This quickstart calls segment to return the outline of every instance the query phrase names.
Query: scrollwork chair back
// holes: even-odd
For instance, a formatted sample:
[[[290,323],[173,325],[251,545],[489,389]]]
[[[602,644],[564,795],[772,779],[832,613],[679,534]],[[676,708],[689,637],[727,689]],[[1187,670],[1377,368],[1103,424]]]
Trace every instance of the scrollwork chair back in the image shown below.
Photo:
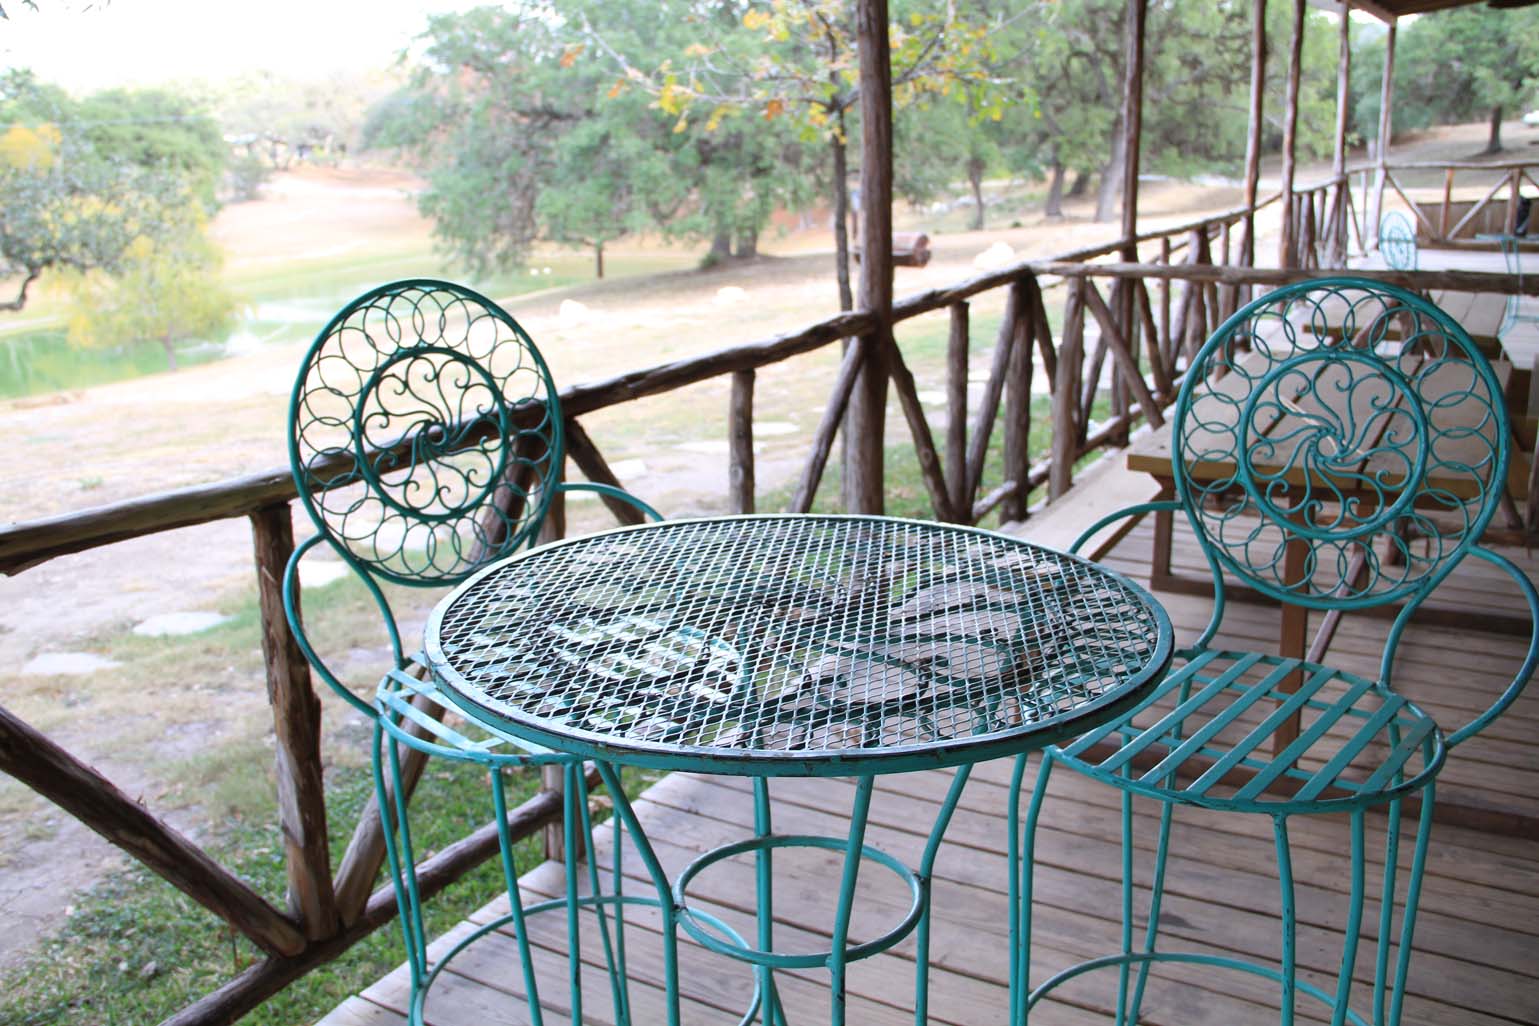
[[[1288,285],[1236,314],[1196,354],[1178,399],[1173,436],[1176,491],[1221,586],[1224,571],[1271,598],[1319,609],[1351,609],[1399,601],[1420,602],[1478,540],[1499,504],[1507,472],[1509,428],[1500,387],[1490,367],[1464,330],[1438,308],[1409,292],[1356,279]],[[1303,546],[1290,566],[1288,545]]]
[[[419,278],[378,287],[349,303],[326,326],[305,358],[292,396],[289,449],[302,500],[317,526],[345,558],[370,575],[408,586],[446,586],[530,540],[544,518],[562,467],[562,422],[556,390],[547,365],[521,326],[495,304],[466,287]]]

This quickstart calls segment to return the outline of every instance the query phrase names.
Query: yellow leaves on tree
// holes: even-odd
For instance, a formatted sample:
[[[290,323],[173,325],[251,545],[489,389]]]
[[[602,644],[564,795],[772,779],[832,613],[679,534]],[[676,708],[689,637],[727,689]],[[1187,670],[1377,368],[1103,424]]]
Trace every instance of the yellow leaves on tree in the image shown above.
[[[32,126],[17,123],[10,126],[4,133],[0,133],[0,164],[17,169],[47,170],[53,163],[62,137],[58,128],[50,123]]]
[[[194,339],[223,341],[234,325],[239,305],[220,279],[221,252],[194,223],[188,229],[157,241],[142,235],[129,244],[122,272],[114,276],[98,270],[70,276],[65,283],[75,308],[68,322],[68,341],[83,347],[109,347],[153,343],[162,345],[170,368],[175,370],[175,344]]]

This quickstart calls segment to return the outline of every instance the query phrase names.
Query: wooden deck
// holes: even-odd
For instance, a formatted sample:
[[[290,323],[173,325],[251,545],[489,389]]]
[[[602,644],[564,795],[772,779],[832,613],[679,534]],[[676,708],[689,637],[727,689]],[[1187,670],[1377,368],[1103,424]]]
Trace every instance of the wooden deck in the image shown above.
[[[1539,693],[1536,687],[1483,736],[1457,750],[1439,783],[1439,799],[1506,814],[1522,837],[1439,823],[1434,832],[1404,1021],[1409,1026],[1486,1026],[1539,1022],[1539,843],[1531,832],[1539,819]],[[1006,1019],[1005,814],[1009,762],[978,766],[936,865],[930,1022],[992,1026]],[[1163,934],[1187,949],[1275,959],[1279,908],[1270,825],[1264,817],[1182,811],[1177,817]],[[1055,775],[1040,834],[1033,978],[1117,947],[1118,795],[1066,771]],[[1428,627],[1409,633],[1397,667],[1398,685],[1447,725],[1459,724],[1497,695],[1518,664],[1527,639],[1496,633]],[[1340,956],[1347,890],[1346,822],[1338,817],[1291,820],[1299,910],[1298,953],[1305,974],[1323,986]],[[636,806],[665,863],[675,872],[696,854],[749,831],[753,806],[745,780],[674,775],[653,786]],[[1277,988],[1259,977],[1206,969],[1161,968],[1151,982],[1143,1022],[1168,1026],[1250,1026],[1277,1022]],[[512,939],[500,936],[479,942],[435,988],[427,1017],[436,1026],[526,1022]],[[776,941],[808,950],[826,944],[838,868],[833,857],[777,854]],[[868,840],[915,864],[949,777],[938,771],[885,779],[873,804]],[[851,1024],[912,1023],[913,937],[894,950],[850,968]],[[750,990],[749,974],[687,941],[682,946],[685,1022],[735,1023]],[[842,834],[854,787],[847,780],[783,781],[774,783],[776,831]],[[662,1023],[661,961],[653,916],[637,913],[627,939],[636,1022]],[[691,898],[751,936],[752,863],[735,858],[701,874]],[[1110,1022],[1116,973],[1104,972],[1063,988],[1032,1022],[1072,1025]],[[390,1026],[404,1021],[407,981],[401,968],[326,1016],[324,1026]],[[557,914],[531,924],[540,955],[548,1022],[567,1023],[564,928]],[[903,894],[885,870],[864,870],[853,936],[871,936],[902,914]],[[1445,587],[1441,600],[1474,611],[1512,611],[1517,591],[1468,563]],[[1331,662],[1372,676],[1388,622],[1347,617],[1332,647]],[[781,991],[793,1023],[827,1022],[829,993],[821,970],[786,974]],[[1226,644],[1263,649],[1276,645],[1277,609],[1234,602],[1222,637]],[[1146,523],[1128,534],[1104,557],[1114,567],[1147,579],[1151,532]],[[585,928],[583,958],[592,965],[584,1022],[613,1021],[599,968],[597,930]],[[1206,622],[1211,600],[1165,592],[1178,637],[1191,638]],[[1378,906],[1369,901],[1358,962],[1358,1009],[1368,997]],[[1156,810],[1149,802],[1138,808],[1141,885],[1147,880]],[[561,868],[547,863],[524,877],[529,896],[559,894]],[[1177,529],[1174,568],[1198,572],[1195,543]],[[638,864],[627,863],[628,890],[650,891]],[[1326,1021],[1317,1005],[1300,1001],[1301,1022]],[[1370,838],[1370,890],[1384,847]],[[1022,533],[1052,535],[1055,526],[1046,517]],[[505,901],[477,911],[472,923],[500,913]],[[594,856],[608,866],[607,830]],[[1539,571],[1539,559],[1518,551],[1527,570]],[[1102,476],[1103,491],[1127,477]]]

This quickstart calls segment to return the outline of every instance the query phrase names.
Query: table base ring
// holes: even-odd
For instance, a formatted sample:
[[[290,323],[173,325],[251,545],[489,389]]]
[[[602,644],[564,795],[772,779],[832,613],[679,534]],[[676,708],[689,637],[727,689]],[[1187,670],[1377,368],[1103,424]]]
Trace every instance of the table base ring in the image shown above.
[[[709,866],[733,856],[785,848],[814,848],[843,852],[849,858],[848,841],[840,837],[811,835],[770,835],[726,844],[710,850],[695,858],[679,876],[673,887],[673,896],[680,923],[695,940],[714,952],[755,965],[776,969],[827,967],[834,962],[838,953],[833,950],[797,953],[768,951],[750,946],[733,932],[712,933],[712,929],[721,930],[720,920],[687,907],[686,891],[691,880]],[[920,875],[890,854],[869,845],[861,845],[859,857],[876,863],[888,869],[909,887],[911,904],[903,919],[891,929],[876,938],[844,949],[842,962],[856,961],[888,950],[911,933],[920,920],[925,906],[927,887]]]
[[[454,959],[491,933],[499,932],[514,924],[513,913],[506,913],[479,927],[455,944],[448,952],[436,959],[413,994],[409,1010],[408,1023],[419,1026],[427,1022],[426,1005],[433,985]],[[579,908],[607,908],[617,913],[625,907],[659,908],[661,904],[656,897],[624,895],[586,895],[577,900]],[[748,1005],[738,1022],[738,1026],[748,1026],[758,1015],[764,1000],[761,986],[756,979]],[[525,918],[550,910],[567,911],[566,898],[553,898],[530,905],[524,908]],[[698,912],[701,921],[744,944],[742,938],[731,926],[709,913]],[[631,981],[623,980],[620,985],[627,988]]]

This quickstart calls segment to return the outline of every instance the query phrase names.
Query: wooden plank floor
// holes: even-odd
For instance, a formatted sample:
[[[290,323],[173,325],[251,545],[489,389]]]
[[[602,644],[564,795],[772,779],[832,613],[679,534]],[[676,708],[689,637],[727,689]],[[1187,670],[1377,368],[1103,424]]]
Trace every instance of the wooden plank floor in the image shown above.
[[[1404,1021],[1409,1026],[1487,1026],[1539,1022],[1539,845],[1537,841],[1439,824],[1434,833]],[[947,836],[936,870],[930,1022],[993,1026],[1006,1020],[1005,813],[1009,762],[978,766]],[[1280,952],[1279,909],[1270,824],[1264,817],[1183,811],[1178,815],[1163,926],[1174,947],[1272,959]],[[1064,770],[1053,777],[1038,839],[1038,907],[1033,954],[1033,978],[1117,948],[1119,802],[1115,793]],[[1398,684],[1444,723],[1459,722],[1496,695],[1520,660],[1525,638],[1418,626],[1408,634],[1396,669]],[[661,857],[672,873],[703,851],[749,832],[753,802],[745,780],[674,774],[650,788],[636,806]],[[1298,891],[1299,961],[1306,977],[1325,986],[1342,950],[1347,885],[1346,822],[1337,816],[1290,820]],[[1440,796],[1453,795],[1539,816],[1539,691],[1536,687],[1484,736],[1457,750],[1440,782]],[[1161,968],[1150,985],[1143,1021],[1152,1026],[1245,1026],[1277,1023],[1276,986],[1258,977],[1198,968]],[[481,942],[456,961],[428,1004],[428,1021],[438,1026],[528,1022],[513,939],[500,933]],[[810,951],[827,945],[838,861],[814,852],[777,854],[776,938],[790,948]],[[884,779],[873,802],[868,841],[915,865],[950,775],[934,771]],[[914,938],[850,968],[850,1024],[913,1023]],[[682,946],[686,1023],[735,1023],[752,988],[745,970],[685,941]],[[776,831],[842,835],[854,789],[848,780],[782,781],[773,784]],[[664,1023],[656,916],[635,911],[626,935],[635,1022]],[[752,936],[753,864],[733,858],[700,875],[691,901]],[[566,934],[559,912],[531,920],[547,1023],[572,1022],[566,987]],[[1116,974],[1103,971],[1062,989],[1032,1022],[1070,1026],[1110,1022]],[[393,1026],[404,1021],[407,985],[403,966],[326,1016],[324,1026]],[[854,937],[876,935],[903,914],[904,894],[889,873],[875,866],[863,870]],[[1346,617],[1331,652],[1334,665],[1372,675],[1388,622]],[[1442,599],[1471,609],[1512,610],[1516,591],[1472,564],[1448,582]],[[811,969],[782,975],[781,992],[793,1024],[828,1022],[827,974]],[[1263,650],[1275,645],[1277,611],[1257,604],[1232,603],[1222,642]],[[588,986],[582,1022],[611,1023],[614,1018],[601,972],[598,933],[590,919],[582,931]],[[1137,914],[1145,909],[1156,813],[1153,803],[1136,808]],[[1146,580],[1151,531],[1145,523],[1106,556],[1108,563]],[[1205,624],[1212,600],[1162,593],[1180,637],[1189,639]],[[1357,961],[1358,1009],[1365,1008],[1379,905],[1369,901]],[[528,899],[562,893],[561,867],[546,863],[522,880]],[[1191,537],[1177,531],[1174,568],[1191,574],[1201,570]],[[1370,819],[1369,884],[1382,869],[1384,819]],[[650,885],[636,859],[623,861],[628,893],[649,893]],[[593,854],[602,867],[613,865],[606,830]],[[469,923],[484,922],[506,909],[505,899],[475,913]],[[1301,1022],[1329,1021],[1312,1002],[1302,1001]],[[472,927],[464,923],[436,945],[438,951]],[[1532,574],[1539,559],[1516,552]]]

